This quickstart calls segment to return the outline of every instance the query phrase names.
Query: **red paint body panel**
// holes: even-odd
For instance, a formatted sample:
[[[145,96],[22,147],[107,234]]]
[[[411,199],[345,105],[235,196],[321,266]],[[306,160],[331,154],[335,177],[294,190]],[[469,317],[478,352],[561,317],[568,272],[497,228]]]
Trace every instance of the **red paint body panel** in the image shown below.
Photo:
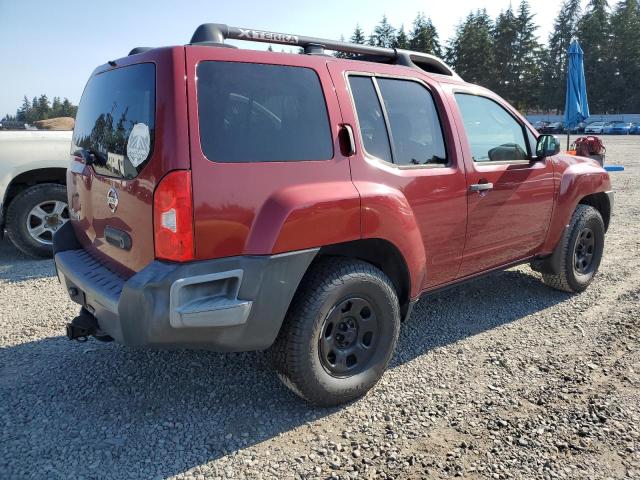
[[[550,253],[558,242],[577,203],[588,194],[610,190],[609,174],[590,160],[559,155],[533,164],[481,165],[473,162],[454,94],[458,90],[478,91],[501,104],[528,126],[527,122],[504,101],[483,89],[406,67],[335,59],[322,56],[295,55],[199,46],[156,49],[117,61],[117,67],[103,65],[94,73],[134,63],[151,62],[156,63],[156,134],[152,158],[136,179],[127,181],[96,175],[91,167],[75,168],[83,173],[68,173],[70,205],[79,212],[79,219],[73,222],[82,245],[114,268],[128,274],[139,270],[154,259],[152,202],[155,185],[171,170],[192,169],[195,253],[196,259],[209,259],[239,255],[266,255],[346,242],[362,238],[383,239],[397,247],[408,266],[411,283],[410,296],[415,299],[421,293],[526,258]],[[333,158],[320,161],[246,163],[217,163],[205,158],[200,145],[196,69],[199,62],[215,60],[300,66],[312,69],[317,74],[325,97],[333,144]],[[449,164],[442,167],[399,167],[372,158],[364,150],[346,76],[359,73],[419,81],[432,95],[441,119]],[[109,225],[131,233],[134,245],[129,253],[104,242],[104,228]],[[341,153],[338,136],[342,124],[352,125],[356,143],[356,154],[347,158]],[[118,188],[121,207],[114,216],[107,208],[106,193],[111,186]],[[484,180],[494,183],[494,189],[483,195],[468,192],[469,185]]]
[[[152,212],[153,192],[160,179],[170,170],[190,168],[188,133],[186,89],[184,74],[184,47],[170,47],[151,50],[147,53],[117,60],[115,68],[108,64],[97,68],[93,74],[138,63],[150,62],[156,65],[156,133],[151,159],[135,179],[125,180],[96,174],[93,167],[84,167],[82,174],[74,173],[69,169],[67,175],[67,187],[72,206],[78,210],[79,220],[73,222],[77,236],[84,248],[119,272],[126,276],[140,270],[154,259],[153,218]],[[104,230],[108,225],[129,233],[132,238],[132,247],[129,252],[108,244],[104,239]],[[109,209],[106,202],[107,192],[112,187],[116,188],[119,196],[119,207],[115,215]],[[77,165],[78,170],[84,165]]]
[[[462,118],[454,96],[458,92],[479,93],[477,88],[455,86],[446,88],[453,115],[459,134],[464,154],[464,161],[467,172],[468,185],[480,183],[493,183],[493,189],[485,192],[468,192],[467,235],[461,268],[457,276],[464,277],[537,254],[546,238],[553,206],[555,184],[552,158],[530,163],[494,164],[473,161]],[[524,119],[508,104],[490,92],[481,89],[480,94],[496,102],[524,123]]]
[[[195,221],[196,258],[203,259],[245,254],[267,254],[298,250],[358,239],[360,235],[360,199],[350,177],[349,160],[340,153],[338,133],[342,119],[331,80],[326,69],[326,58],[259,52],[231,49],[188,46],[186,59],[188,82]],[[333,159],[318,161],[246,163],[217,163],[206,158],[201,149],[198,128],[197,86],[195,73],[198,62],[208,60],[231,61],[304,66],[313,69],[319,77],[326,100],[334,146]]]
[[[366,63],[355,61],[332,61],[329,65],[343,113],[344,122],[353,126],[358,152],[351,158],[351,165],[353,180],[362,198],[362,234],[364,238],[380,238],[390,242],[398,247],[409,265],[412,281],[411,295],[415,297],[423,290],[453,280],[456,276],[461,262],[466,230],[466,183],[461,151],[450,120],[450,109],[437,82],[427,75],[410,68]],[[419,167],[399,168],[371,157],[364,150],[348,85],[347,75],[360,73],[371,74],[418,81],[430,90],[441,118],[449,162],[447,167]]]
[[[590,194],[610,191],[612,189],[609,174],[595,161],[591,159],[567,155],[557,155],[553,159],[555,182],[557,186],[555,201],[555,205],[546,240],[539,253],[543,254],[551,253],[560,240],[566,227],[569,223],[572,214],[580,200]]]

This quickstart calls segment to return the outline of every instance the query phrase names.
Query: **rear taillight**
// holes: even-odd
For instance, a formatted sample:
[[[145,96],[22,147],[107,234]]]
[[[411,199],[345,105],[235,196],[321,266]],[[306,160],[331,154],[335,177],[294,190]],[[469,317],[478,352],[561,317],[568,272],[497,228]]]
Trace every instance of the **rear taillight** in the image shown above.
[[[186,261],[194,259],[193,214],[191,172],[186,170],[179,170],[168,173],[161,181],[154,192],[154,228],[155,254],[156,258],[175,261]]]

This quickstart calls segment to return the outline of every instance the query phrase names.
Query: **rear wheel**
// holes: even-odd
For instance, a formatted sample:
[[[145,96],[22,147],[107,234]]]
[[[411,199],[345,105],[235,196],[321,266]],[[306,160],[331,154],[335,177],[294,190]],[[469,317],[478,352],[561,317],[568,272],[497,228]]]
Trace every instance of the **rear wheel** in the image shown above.
[[[12,200],[7,211],[7,234],[15,246],[28,255],[40,257],[52,257],[53,234],[69,219],[66,188],[62,185],[56,184],[41,184],[29,188],[23,191]]]
[[[287,386],[304,399],[318,406],[330,406],[340,404],[360,397],[373,387],[383,374],[392,356],[399,332],[400,314],[397,296],[390,279],[381,271],[368,263],[334,257],[322,260],[313,266],[303,280],[293,301],[278,337],[270,352],[275,367],[280,377]]]
[[[565,233],[558,248],[561,248],[560,269],[559,274],[543,274],[544,283],[554,288],[569,292],[580,292],[586,289],[593,279],[599,267],[603,252],[605,233],[604,223],[600,214],[596,209],[590,206],[579,204],[574,212],[569,227]]]

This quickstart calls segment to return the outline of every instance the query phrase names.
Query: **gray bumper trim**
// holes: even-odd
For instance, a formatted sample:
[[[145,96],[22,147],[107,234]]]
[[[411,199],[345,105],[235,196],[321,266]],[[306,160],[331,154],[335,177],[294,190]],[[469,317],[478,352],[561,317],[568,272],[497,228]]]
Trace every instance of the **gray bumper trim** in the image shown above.
[[[154,261],[128,279],[121,278],[74,244],[75,237],[68,232],[53,239],[56,246],[55,262],[59,278],[75,302],[86,307],[97,319],[101,334],[110,336],[120,343],[131,346],[196,348],[220,351],[236,351],[261,350],[269,347],[275,340],[290,303],[305,272],[317,254],[318,248],[269,256],[241,256],[179,264],[160,261]],[[68,230],[72,222],[68,222],[60,230]]]
[[[232,270],[228,271],[185,278],[177,280],[171,285],[170,294],[170,322],[172,327],[177,328],[202,327],[220,327],[245,324],[247,320],[253,301],[239,300],[238,295],[243,276],[243,270]]]
[[[125,280],[109,270],[102,265],[83,249],[60,252],[56,254],[56,264],[60,281],[65,285],[65,276],[68,283],[75,285],[82,285],[82,292],[90,297],[102,307],[114,314],[118,314],[118,304]],[[59,273],[64,271],[64,276]]]

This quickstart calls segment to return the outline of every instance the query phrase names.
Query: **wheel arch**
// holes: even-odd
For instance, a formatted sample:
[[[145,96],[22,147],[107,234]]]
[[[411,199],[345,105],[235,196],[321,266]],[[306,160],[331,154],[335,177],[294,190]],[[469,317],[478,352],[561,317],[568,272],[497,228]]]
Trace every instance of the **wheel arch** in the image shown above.
[[[358,259],[373,265],[385,273],[391,280],[398,296],[401,312],[401,318],[405,319],[410,309],[411,278],[408,266],[400,250],[392,243],[387,240],[376,238],[366,238],[322,247],[318,253],[316,259],[331,256],[335,256]]]
[[[54,183],[66,186],[66,169],[59,167],[50,167],[48,168],[41,168],[24,171],[14,177],[7,186],[2,204],[2,209],[0,212],[0,225],[4,226],[7,209],[13,199],[23,191],[32,186],[44,183]]]
[[[609,196],[604,192],[599,192],[591,194],[585,196],[580,199],[579,204],[588,205],[594,208],[599,212],[602,217],[604,224],[605,228],[605,232],[607,231],[609,226],[611,214],[611,206]]]

